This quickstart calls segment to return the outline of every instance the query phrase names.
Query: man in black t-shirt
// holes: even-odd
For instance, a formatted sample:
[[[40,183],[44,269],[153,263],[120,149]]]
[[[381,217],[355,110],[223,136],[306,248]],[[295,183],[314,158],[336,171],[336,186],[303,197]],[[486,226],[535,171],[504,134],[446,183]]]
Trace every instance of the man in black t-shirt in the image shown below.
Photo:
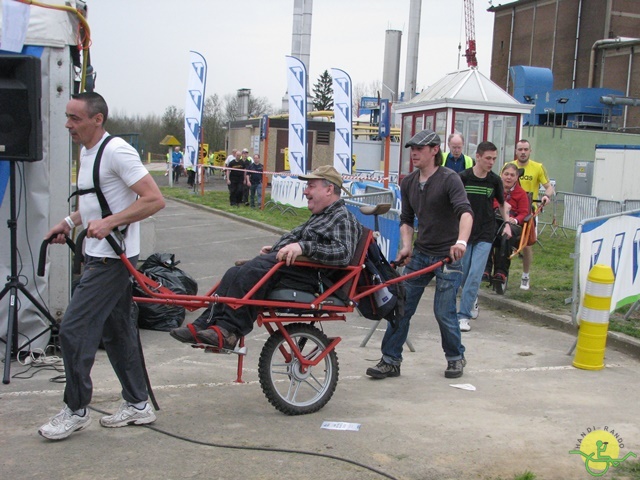
[[[231,170],[227,170],[227,184],[229,188],[230,204],[232,206],[238,206],[242,203],[243,187],[245,180],[245,164],[242,159],[242,155],[240,151],[236,151],[236,158],[230,161],[227,166]]]
[[[463,259],[463,285],[458,316],[461,331],[467,331],[471,329],[469,323],[486,263],[495,235],[495,215],[493,207],[494,197],[498,201],[503,218],[508,218],[508,213],[504,198],[504,191],[501,178],[491,170],[497,158],[497,148],[492,142],[482,142],[477,146],[476,164],[471,168],[465,170],[459,174],[465,189],[473,211],[473,227]],[[512,235],[508,223],[504,231],[508,238]]]

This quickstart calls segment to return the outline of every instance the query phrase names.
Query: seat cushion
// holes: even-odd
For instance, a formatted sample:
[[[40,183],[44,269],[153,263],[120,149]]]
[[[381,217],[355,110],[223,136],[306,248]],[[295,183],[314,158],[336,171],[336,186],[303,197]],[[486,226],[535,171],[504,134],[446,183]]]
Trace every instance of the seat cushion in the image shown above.
[[[311,303],[317,299],[317,295],[312,293],[298,290],[281,288],[272,290],[267,297],[267,300],[292,302],[303,303]],[[344,302],[337,297],[332,295],[327,298],[324,303],[330,303],[337,306],[346,306],[345,302]]]

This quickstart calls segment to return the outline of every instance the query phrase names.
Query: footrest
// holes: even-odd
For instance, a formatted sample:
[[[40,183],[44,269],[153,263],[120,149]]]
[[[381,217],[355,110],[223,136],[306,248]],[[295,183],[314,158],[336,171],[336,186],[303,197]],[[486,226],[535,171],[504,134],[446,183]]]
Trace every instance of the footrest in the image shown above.
[[[233,350],[229,349],[220,348],[207,344],[199,343],[191,344],[192,348],[196,348],[203,349],[207,353],[228,354],[247,355],[247,347],[245,346],[242,347],[236,346]]]

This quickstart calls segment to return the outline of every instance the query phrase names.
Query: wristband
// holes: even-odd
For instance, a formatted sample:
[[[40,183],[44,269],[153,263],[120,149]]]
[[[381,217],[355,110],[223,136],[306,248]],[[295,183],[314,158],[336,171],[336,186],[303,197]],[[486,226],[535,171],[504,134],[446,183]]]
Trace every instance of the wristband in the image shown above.
[[[70,229],[74,229],[76,226],[71,217],[70,216],[66,216],[64,220],[66,222]]]
[[[456,244],[460,244],[464,246],[466,249],[467,245],[467,242],[463,240],[457,240]]]

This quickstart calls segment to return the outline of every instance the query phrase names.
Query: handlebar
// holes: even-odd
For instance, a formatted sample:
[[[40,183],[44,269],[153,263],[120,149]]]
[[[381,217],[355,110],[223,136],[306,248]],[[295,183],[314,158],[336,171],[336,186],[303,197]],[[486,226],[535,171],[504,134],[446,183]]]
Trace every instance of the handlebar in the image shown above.
[[[74,253],[72,272],[75,273],[80,273],[81,263],[85,260],[82,251],[82,246],[88,230],[84,229],[77,236],[75,244],[69,237],[65,235],[65,242]],[[38,277],[43,277],[45,273],[46,253],[47,247],[57,235],[52,235],[41,243],[37,272]],[[112,235],[109,235],[105,238],[118,256],[124,253],[117,241]]]
[[[37,272],[37,276],[43,277],[45,273],[46,251],[48,246],[53,240],[57,235],[52,235],[43,241],[40,248],[38,265]],[[76,245],[69,237],[65,235],[65,241],[66,243],[72,251],[75,251]]]

